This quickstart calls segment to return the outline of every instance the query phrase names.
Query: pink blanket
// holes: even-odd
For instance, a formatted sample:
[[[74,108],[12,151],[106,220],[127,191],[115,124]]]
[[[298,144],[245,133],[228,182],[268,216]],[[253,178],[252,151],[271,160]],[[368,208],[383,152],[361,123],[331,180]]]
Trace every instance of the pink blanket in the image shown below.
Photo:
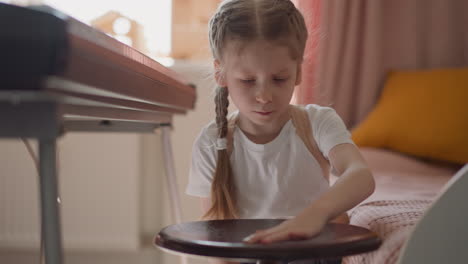
[[[375,232],[383,241],[381,247],[377,250],[369,253],[352,256],[343,259],[343,263],[350,264],[376,263],[381,264],[389,264],[397,263],[400,250],[412,229],[424,213],[427,207],[431,204],[431,200],[388,200],[384,201],[375,201],[363,204],[353,210],[350,216],[352,225],[365,227]]]
[[[441,188],[459,168],[457,167],[437,165],[432,163],[424,162],[418,159],[394,152],[384,150],[368,148],[362,148],[361,151],[373,173],[376,183],[376,190],[374,194],[358,206],[349,212],[351,224],[365,227],[375,232],[382,238],[383,242],[380,248],[373,252],[344,258],[343,263],[348,264],[360,263],[379,264],[392,264],[397,262],[401,248],[410,234],[412,229],[422,216]]]

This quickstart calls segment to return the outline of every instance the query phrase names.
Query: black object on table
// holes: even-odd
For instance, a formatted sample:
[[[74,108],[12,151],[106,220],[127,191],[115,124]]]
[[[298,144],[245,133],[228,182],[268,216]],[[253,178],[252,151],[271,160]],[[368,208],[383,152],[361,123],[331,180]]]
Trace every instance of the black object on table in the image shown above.
[[[275,261],[282,262],[306,259],[317,259],[336,258],[363,253],[377,249],[381,245],[381,241],[376,234],[365,228],[346,224],[339,224],[331,223],[327,224],[321,233],[311,239],[281,242],[269,244],[248,244],[243,242],[244,238],[257,230],[269,228],[279,224],[285,220],[277,219],[237,219],[235,220],[217,220],[188,222],[169,226],[161,230],[155,239],[155,245],[164,250],[168,250],[173,252],[243,261],[256,261],[260,263],[264,261]]]

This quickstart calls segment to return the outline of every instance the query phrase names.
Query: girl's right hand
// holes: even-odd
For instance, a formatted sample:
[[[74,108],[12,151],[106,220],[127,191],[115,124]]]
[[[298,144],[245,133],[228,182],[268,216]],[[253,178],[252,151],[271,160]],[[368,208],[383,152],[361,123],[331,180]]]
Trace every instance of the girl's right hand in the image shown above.
[[[264,230],[260,230],[256,232],[244,242],[249,243],[259,243],[268,244],[270,243],[288,240],[298,240],[310,238],[320,233],[327,222],[328,216],[327,214],[318,210],[317,211],[307,210],[301,214],[278,225],[272,228]]]

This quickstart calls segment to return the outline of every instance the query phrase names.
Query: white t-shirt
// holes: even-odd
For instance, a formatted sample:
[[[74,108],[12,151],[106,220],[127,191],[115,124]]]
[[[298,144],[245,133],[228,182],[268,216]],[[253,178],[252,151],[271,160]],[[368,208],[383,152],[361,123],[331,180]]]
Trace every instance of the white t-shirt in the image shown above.
[[[233,150],[230,159],[233,170],[234,180],[238,190],[237,196],[240,218],[281,218],[295,216],[321,194],[329,188],[329,184],[323,174],[319,164],[296,133],[295,128],[290,119],[283,127],[277,137],[267,144],[257,144],[249,140],[237,126],[234,130],[233,137]],[[217,151],[214,145],[218,134],[214,121],[204,127],[194,143],[192,153],[192,161],[189,176],[189,182],[186,190],[187,194],[200,197],[209,197],[217,158]],[[314,138],[322,154],[327,158],[330,150],[338,144],[349,143],[353,144],[349,132],[341,119],[332,108],[315,105],[307,105],[306,107],[312,127]]]

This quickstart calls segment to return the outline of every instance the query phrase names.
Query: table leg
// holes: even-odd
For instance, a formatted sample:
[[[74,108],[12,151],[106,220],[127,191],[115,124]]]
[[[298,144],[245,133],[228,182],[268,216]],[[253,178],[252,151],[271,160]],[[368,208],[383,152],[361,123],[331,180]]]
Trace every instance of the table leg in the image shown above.
[[[161,128],[162,132],[161,139],[162,137],[163,155],[165,166],[165,171],[169,193],[173,219],[177,223],[182,223],[182,212],[179,193],[174,163],[171,141],[170,136],[170,126],[164,126]],[[187,264],[188,260],[186,256],[182,254],[180,261],[181,264]]]
[[[162,133],[161,137],[162,139],[163,155],[165,166],[165,170],[170,198],[173,219],[177,224],[181,223],[182,219],[181,206],[175,169],[170,136],[170,127],[168,126],[161,127]]]
[[[62,248],[60,220],[60,216],[58,204],[58,188],[56,170],[56,143],[55,139],[40,139],[39,144],[39,153],[40,163],[39,167],[40,171],[40,185],[41,207],[41,232],[44,237],[45,257],[47,264],[62,264]]]

